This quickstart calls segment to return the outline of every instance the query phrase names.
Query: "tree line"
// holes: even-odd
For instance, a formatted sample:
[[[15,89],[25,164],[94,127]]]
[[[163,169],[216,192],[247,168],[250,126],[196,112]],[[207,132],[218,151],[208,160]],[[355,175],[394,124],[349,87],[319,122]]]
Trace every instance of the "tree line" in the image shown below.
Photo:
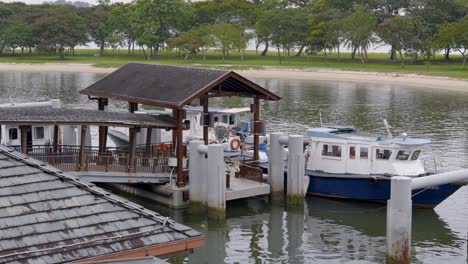
[[[112,3],[108,0],[101,0],[95,6],[79,6],[45,3],[41,5],[28,5],[21,3],[0,3],[0,53],[21,53],[58,54],[62,59],[68,49],[73,56],[75,47],[92,42],[99,47],[100,55],[104,55],[108,49],[126,48],[129,55],[135,54],[135,48],[141,50],[146,57],[156,56],[162,48],[174,49],[187,58],[195,53],[205,55],[210,49],[219,51],[223,59],[234,51],[242,57],[249,43],[255,42],[257,56],[266,56],[269,52],[277,54],[278,58],[287,60],[292,56],[321,53],[327,57],[330,52],[340,53],[340,47],[344,45],[351,50],[351,58],[366,63],[368,59],[368,50],[371,45],[389,45],[389,59],[403,63],[406,56],[414,60],[433,58],[436,52],[443,50],[447,61],[452,51],[460,52],[465,65],[468,47],[468,0],[256,0],[219,0],[192,2],[183,0],[136,0],[131,3]]]

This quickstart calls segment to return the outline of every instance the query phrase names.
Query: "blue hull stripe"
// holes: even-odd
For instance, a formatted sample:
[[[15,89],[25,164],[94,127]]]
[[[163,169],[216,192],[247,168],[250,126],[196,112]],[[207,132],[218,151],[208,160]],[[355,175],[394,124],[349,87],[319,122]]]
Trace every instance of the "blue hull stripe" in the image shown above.
[[[347,199],[361,200],[379,202],[386,202],[390,197],[390,180],[385,179],[381,179],[374,181],[364,178],[353,178],[349,175],[343,175],[343,177],[321,177],[316,175],[312,172],[308,171],[310,182],[307,193],[314,195],[328,197]],[[458,185],[446,184],[422,190],[422,189],[413,191],[413,204],[416,206],[433,208],[450,196],[460,188]]]

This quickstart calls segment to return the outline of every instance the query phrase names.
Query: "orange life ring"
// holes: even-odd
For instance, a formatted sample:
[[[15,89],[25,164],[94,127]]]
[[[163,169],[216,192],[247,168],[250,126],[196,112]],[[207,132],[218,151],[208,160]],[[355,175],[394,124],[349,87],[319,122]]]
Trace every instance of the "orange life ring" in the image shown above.
[[[216,140],[212,140],[211,142],[210,140],[208,144],[218,144],[218,141]]]
[[[160,143],[157,148],[158,154],[163,156],[168,155],[170,151],[170,147],[169,145],[164,143]]]
[[[240,139],[236,138],[235,138],[231,140],[230,144],[231,150],[235,150],[233,151],[239,150],[241,143]]]

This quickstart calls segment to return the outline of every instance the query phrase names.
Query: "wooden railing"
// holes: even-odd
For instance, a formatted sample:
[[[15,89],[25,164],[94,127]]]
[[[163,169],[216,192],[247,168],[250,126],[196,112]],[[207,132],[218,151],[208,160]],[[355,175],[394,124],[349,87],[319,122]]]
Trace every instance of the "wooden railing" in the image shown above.
[[[55,153],[52,146],[33,146],[28,148],[28,155],[34,158],[47,163],[64,171],[88,171],[111,172],[138,172],[153,173],[170,171],[172,168],[168,167],[168,162],[169,158],[174,157],[172,148],[167,152],[158,150],[158,145],[153,145],[148,153],[145,147],[137,147],[132,163],[130,161],[130,151],[126,148],[106,148],[106,150],[101,152],[97,147],[86,147],[84,151],[83,166],[80,166],[80,150],[79,146],[60,145]]]

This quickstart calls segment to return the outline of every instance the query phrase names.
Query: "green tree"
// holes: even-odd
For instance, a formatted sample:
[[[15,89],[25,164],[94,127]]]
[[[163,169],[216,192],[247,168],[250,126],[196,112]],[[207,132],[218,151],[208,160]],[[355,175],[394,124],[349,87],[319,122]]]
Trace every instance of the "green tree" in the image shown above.
[[[376,18],[372,12],[369,9],[362,5],[356,5],[342,20],[345,42],[347,45],[353,49],[353,58],[356,50],[357,50],[361,61],[363,63],[367,62],[367,49],[370,44],[374,42],[373,32],[376,26]]]
[[[72,12],[67,7],[58,7],[50,10],[50,14],[37,20],[33,27],[33,33],[39,41],[39,46],[49,50],[58,50],[60,59],[64,59],[64,51],[66,47],[72,48],[79,44],[85,43],[87,41],[86,36],[86,28],[84,20],[80,17]]]
[[[294,8],[288,8],[286,9],[281,9],[265,12],[259,19],[257,25],[257,29],[262,31],[262,32],[277,49],[280,62],[282,62],[282,51],[286,53],[288,62],[290,58],[290,52],[296,48],[301,47],[307,42],[309,35],[309,27],[307,14],[305,10]]]
[[[2,35],[1,38],[4,44],[5,45],[11,47],[14,54],[17,47],[21,48],[21,53],[23,54],[25,48],[30,47],[34,45],[32,30],[31,26],[24,24],[14,24],[5,30]]]
[[[382,41],[392,46],[392,50],[399,53],[401,62],[403,65],[403,58],[402,51],[407,48],[410,47],[414,39],[414,24],[408,16],[396,16],[385,20],[378,25],[377,31],[379,36]],[[394,61],[396,59],[394,56]]]
[[[215,46],[215,42],[212,35],[212,28],[209,26],[201,26],[184,33],[178,37],[174,37],[168,40],[168,44],[172,47],[174,47],[185,52],[184,57],[187,60],[189,53],[194,53],[198,51],[201,51],[203,55],[203,59],[206,60],[206,53],[208,49]]]
[[[110,14],[111,6],[106,2],[100,2],[99,5],[92,7],[91,11],[86,18],[88,30],[91,40],[99,47],[100,51],[99,55],[104,55],[106,44],[106,40],[112,33],[112,31],[108,21]]]
[[[240,39],[243,33],[243,29],[241,29],[238,25],[227,23],[218,24],[212,25],[212,32],[214,40],[215,45],[221,50],[223,63],[225,59],[225,56],[229,56],[229,51],[240,47],[241,39]]]
[[[468,16],[466,16],[458,22],[451,23],[447,23],[439,27],[439,31],[434,38],[434,45],[439,48],[449,46],[460,53],[463,58],[463,69],[466,69],[466,58],[468,54]]]
[[[176,32],[187,27],[187,23],[189,23],[193,14],[190,4],[182,0],[137,0],[135,3],[135,9],[132,15],[132,23],[137,33],[137,41],[140,45],[144,45],[149,48],[151,53],[157,53],[159,49],[165,42],[169,38]]]
[[[128,49],[128,54],[132,54],[132,46],[134,43],[136,38],[136,34],[135,29],[132,25],[131,21],[131,15],[133,11],[133,4],[125,4],[119,3],[114,6],[110,12],[107,23],[111,31],[115,34],[119,35],[126,40],[127,45]]]
[[[416,1],[411,1],[407,12],[413,19],[415,26],[415,36],[417,41],[414,46],[415,53],[428,54],[431,52],[431,43],[433,43],[433,37],[437,32],[439,26],[448,23],[456,22],[468,14],[468,5],[466,0],[446,0],[442,1],[438,0],[420,0]],[[445,49],[445,56],[448,61],[451,47],[447,46]]]

